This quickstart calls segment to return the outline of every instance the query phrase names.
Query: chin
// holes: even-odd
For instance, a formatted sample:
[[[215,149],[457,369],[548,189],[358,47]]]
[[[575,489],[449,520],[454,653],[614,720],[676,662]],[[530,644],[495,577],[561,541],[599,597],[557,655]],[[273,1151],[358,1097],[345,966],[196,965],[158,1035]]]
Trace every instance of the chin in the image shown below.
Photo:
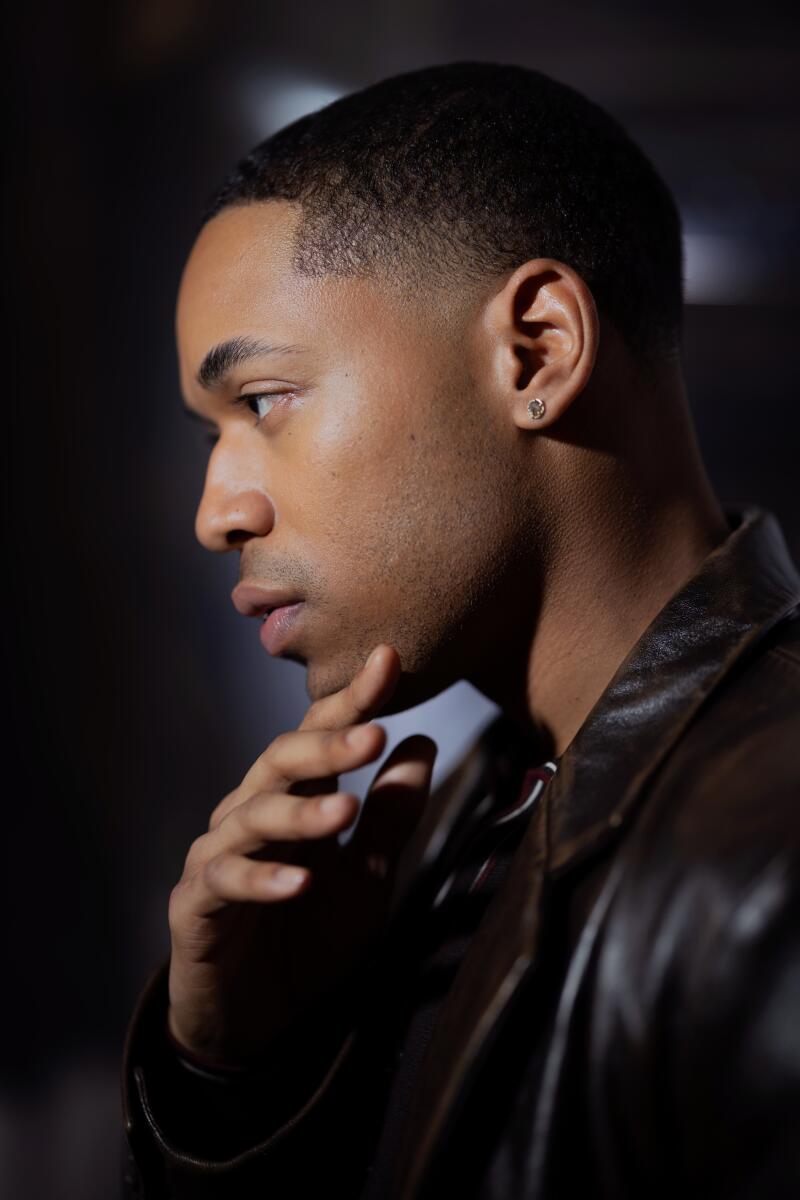
[[[312,657],[305,660],[306,670],[306,690],[309,700],[313,703],[320,700],[341,690],[348,685],[358,668],[348,670],[341,664],[327,660],[321,661]]]
[[[309,700],[313,703],[342,690],[352,681],[369,653],[365,651],[361,656],[355,655],[352,659],[322,660],[308,659],[305,686]],[[402,672],[395,689],[389,699],[381,708],[377,716],[390,716],[416,706],[431,698],[450,685],[454,680],[439,683],[435,678],[435,673],[429,670],[409,673]]]

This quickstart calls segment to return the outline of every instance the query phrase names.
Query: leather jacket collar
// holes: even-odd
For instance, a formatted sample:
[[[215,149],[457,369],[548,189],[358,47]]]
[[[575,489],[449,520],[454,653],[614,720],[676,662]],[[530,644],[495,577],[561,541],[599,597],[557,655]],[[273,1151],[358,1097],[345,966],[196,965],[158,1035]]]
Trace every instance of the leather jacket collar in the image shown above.
[[[629,653],[561,760],[550,803],[552,817],[550,872],[562,872],[601,844],[626,823],[645,784],[722,679],[775,624],[800,603],[800,582],[775,517],[760,509],[751,507],[725,512],[733,531],[705,560],[695,575],[670,599]]]
[[[714,689],[766,634],[800,602],[800,582],[775,517],[761,509],[727,510],[731,533],[704,561],[693,577],[668,601],[628,655],[559,762],[558,773],[545,790],[504,883],[487,912],[443,1006],[406,1130],[406,1172],[399,1195],[413,1197],[438,1141],[490,1043],[497,1024],[519,986],[536,964],[547,880],[563,874],[623,834],[650,779]],[[413,855],[423,879],[451,833],[487,788],[492,758],[515,735],[502,715],[483,734],[428,813]]]

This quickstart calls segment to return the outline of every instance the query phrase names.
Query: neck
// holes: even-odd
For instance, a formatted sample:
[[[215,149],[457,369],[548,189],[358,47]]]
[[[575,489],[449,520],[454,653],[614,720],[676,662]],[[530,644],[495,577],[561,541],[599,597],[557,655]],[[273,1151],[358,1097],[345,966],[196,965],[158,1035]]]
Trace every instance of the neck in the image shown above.
[[[532,753],[543,758],[562,755],[624,659],[669,598],[695,573],[706,556],[728,535],[728,525],[706,478],[684,408],[672,410],[682,436],[673,427],[671,444],[681,446],[681,462],[672,461],[657,479],[650,464],[646,481],[619,460],[589,447],[559,447],[561,492],[575,497],[554,522],[543,554],[547,567],[538,569],[538,585],[517,589],[510,605],[528,604],[518,620],[508,621],[514,643],[505,645],[470,679],[474,685],[496,703],[536,745]],[[572,490],[564,478],[565,468],[577,486]],[[636,454],[632,461],[649,461],[646,455]]]

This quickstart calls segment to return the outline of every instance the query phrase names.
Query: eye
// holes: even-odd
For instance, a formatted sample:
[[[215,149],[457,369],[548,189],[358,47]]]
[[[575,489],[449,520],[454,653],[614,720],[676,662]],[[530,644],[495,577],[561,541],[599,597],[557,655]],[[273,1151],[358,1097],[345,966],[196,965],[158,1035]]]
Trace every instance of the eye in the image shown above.
[[[260,392],[245,393],[234,396],[226,402],[231,406],[238,409],[247,409],[256,418],[252,426],[256,428],[268,417],[274,407],[278,407],[291,400],[296,396],[296,392],[292,391]],[[220,441],[220,433],[218,429],[212,428],[206,422],[206,431],[204,439],[212,449]]]
[[[275,398],[272,394],[266,393],[256,393],[242,398],[246,406],[260,420],[264,418],[271,410],[275,402]]]
[[[239,395],[230,402],[237,407],[246,408],[256,417],[256,426],[267,417],[274,407],[278,406],[287,398],[294,394],[290,392],[253,392]]]

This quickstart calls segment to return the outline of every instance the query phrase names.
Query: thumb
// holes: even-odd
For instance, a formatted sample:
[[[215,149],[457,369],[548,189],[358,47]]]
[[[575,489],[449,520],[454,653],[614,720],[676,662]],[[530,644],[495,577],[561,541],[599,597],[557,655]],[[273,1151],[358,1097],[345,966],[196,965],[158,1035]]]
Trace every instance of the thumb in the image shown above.
[[[365,799],[360,818],[353,838],[354,850],[370,859],[370,867],[376,874],[385,875],[389,873],[420,820],[429,796],[433,767],[438,748],[435,742],[425,735],[415,734],[405,739],[394,748],[376,774]]]

